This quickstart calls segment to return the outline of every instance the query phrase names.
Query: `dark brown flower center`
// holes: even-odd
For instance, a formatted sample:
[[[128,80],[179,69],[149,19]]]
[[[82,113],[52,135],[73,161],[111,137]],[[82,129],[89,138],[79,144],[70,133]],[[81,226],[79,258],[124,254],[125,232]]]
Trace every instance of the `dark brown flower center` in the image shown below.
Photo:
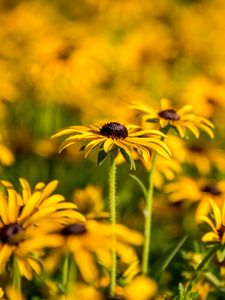
[[[86,233],[87,231],[87,230],[84,224],[78,223],[76,224],[72,224],[65,227],[61,230],[61,234],[65,236],[74,235],[82,235]]]
[[[210,193],[210,194],[218,196],[221,195],[222,192],[215,186],[211,185],[207,185],[205,186],[200,190],[203,192]]]
[[[188,148],[189,150],[196,153],[200,153],[204,152],[203,146],[202,148],[200,145],[190,145]]]
[[[100,134],[109,138],[116,139],[125,139],[127,136],[128,138],[128,132],[127,128],[123,125],[119,123],[115,122],[112,122],[104,124],[100,130]]]
[[[13,223],[13,224],[6,225],[2,228],[0,230],[0,241],[5,244],[8,244],[13,245],[18,243],[19,242],[18,237],[17,239],[19,233],[23,231],[22,227],[18,224],[17,223]]]
[[[168,110],[164,110],[158,113],[159,117],[169,120],[179,120],[180,118],[180,117],[176,112],[175,110],[171,109],[166,109]]]
[[[225,227],[223,224],[217,231],[220,239],[222,240],[223,236],[223,235],[225,232]]]
[[[65,61],[69,59],[70,58],[72,54],[75,49],[76,48],[72,45],[68,45],[66,46],[62,49],[59,52],[57,56],[58,59],[61,60]]]

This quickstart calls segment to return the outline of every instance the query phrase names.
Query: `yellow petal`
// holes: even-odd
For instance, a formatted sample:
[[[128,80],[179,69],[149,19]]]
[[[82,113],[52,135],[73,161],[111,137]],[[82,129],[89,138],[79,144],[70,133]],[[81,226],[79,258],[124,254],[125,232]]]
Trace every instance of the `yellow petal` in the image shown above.
[[[94,282],[98,277],[98,270],[94,262],[94,259],[92,255],[87,251],[82,249],[78,249],[74,254],[76,262],[83,277],[87,282]]]
[[[12,223],[16,222],[18,216],[19,210],[19,206],[17,204],[16,192],[14,190],[10,189],[8,192],[8,217],[10,222]]]
[[[22,212],[19,218],[17,219],[21,222],[22,221],[31,214],[35,212],[35,209],[40,200],[41,194],[40,192],[35,192],[31,197],[27,203],[23,208]]]
[[[24,202],[24,204],[26,204],[31,196],[31,191],[29,183],[23,178],[19,178],[20,183],[22,187],[22,194]]]
[[[2,248],[0,250],[0,272],[3,272],[4,270],[5,265],[9,259],[12,253],[12,249],[9,244],[4,244]]]
[[[161,110],[164,110],[171,109],[172,105],[171,106],[171,101],[169,99],[163,98],[160,100]]]
[[[103,148],[106,153],[111,150],[111,149],[114,144],[114,143],[113,139],[110,138],[106,139],[106,140],[103,145]]]
[[[215,219],[216,224],[216,228],[217,230],[221,228],[222,223],[221,216],[221,212],[219,207],[216,203],[215,201],[211,200],[209,200],[210,204],[212,208]]]
[[[6,200],[6,198],[2,195],[0,193],[0,216],[2,220],[4,223],[5,224],[9,224],[8,210],[8,206]]]
[[[206,233],[202,238],[203,243],[204,242],[219,241],[219,236],[214,232],[210,232]]]

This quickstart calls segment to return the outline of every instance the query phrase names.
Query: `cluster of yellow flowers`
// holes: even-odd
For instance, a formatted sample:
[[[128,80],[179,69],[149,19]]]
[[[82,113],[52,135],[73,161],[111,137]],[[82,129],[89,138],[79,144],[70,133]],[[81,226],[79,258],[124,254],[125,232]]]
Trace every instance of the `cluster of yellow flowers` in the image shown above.
[[[0,299],[97,300],[178,300],[213,299],[224,295],[225,273],[224,267],[225,251],[225,154],[224,150],[225,78],[225,47],[223,43],[225,23],[225,1],[161,0],[90,0],[78,1],[2,0],[0,4],[1,37],[0,62],[0,278]],[[171,241],[182,238],[168,256],[159,256],[171,246]],[[179,250],[181,266],[173,266],[166,270]],[[109,163],[109,185],[105,184],[105,164]],[[181,250],[186,240],[185,233],[190,237],[189,250]],[[217,265],[209,260],[215,253]],[[126,162],[129,166],[131,177],[127,176]],[[179,280],[185,283],[178,290]],[[80,152],[88,159],[83,161]],[[93,161],[99,165],[97,172]]]

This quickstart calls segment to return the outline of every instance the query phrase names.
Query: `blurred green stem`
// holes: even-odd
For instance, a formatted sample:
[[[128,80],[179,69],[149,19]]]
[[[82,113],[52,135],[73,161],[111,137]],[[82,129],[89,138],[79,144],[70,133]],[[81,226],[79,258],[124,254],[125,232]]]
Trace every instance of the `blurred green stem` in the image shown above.
[[[64,292],[67,290],[68,281],[69,267],[69,253],[67,253],[64,260],[62,272],[62,285]]]
[[[145,219],[144,240],[143,256],[142,267],[142,274],[147,275],[149,268],[149,261],[151,246],[151,233],[152,213],[152,205],[153,199],[154,185],[154,181],[153,179],[156,166],[156,163],[158,154],[156,152],[153,154],[152,163],[152,167],[149,176],[149,186],[146,199],[145,215]]]
[[[111,272],[110,293],[110,297],[114,297],[115,296],[116,276],[116,239],[115,235],[116,215],[116,165],[115,158],[111,157],[110,161],[109,174],[109,193],[110,209],[110,213],[112,228],[112,261]]]
[[[15,255],[13,258],[13,275],[12,284],[15,290],[20,294],[21,294],[21,280],[20,273],[16,257]]]

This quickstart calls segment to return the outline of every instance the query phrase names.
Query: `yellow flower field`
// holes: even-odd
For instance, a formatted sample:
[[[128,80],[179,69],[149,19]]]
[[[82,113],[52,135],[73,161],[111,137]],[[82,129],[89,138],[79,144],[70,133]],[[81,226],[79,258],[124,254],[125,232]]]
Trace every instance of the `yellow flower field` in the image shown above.
[[[225,299],[225,124],[225,48],[224,39],[225,17],[225,1],[221,0],[114,0],[54,0],[1,0],[0,5],[0,186],[0,299],[9,300],[212,300]]]

